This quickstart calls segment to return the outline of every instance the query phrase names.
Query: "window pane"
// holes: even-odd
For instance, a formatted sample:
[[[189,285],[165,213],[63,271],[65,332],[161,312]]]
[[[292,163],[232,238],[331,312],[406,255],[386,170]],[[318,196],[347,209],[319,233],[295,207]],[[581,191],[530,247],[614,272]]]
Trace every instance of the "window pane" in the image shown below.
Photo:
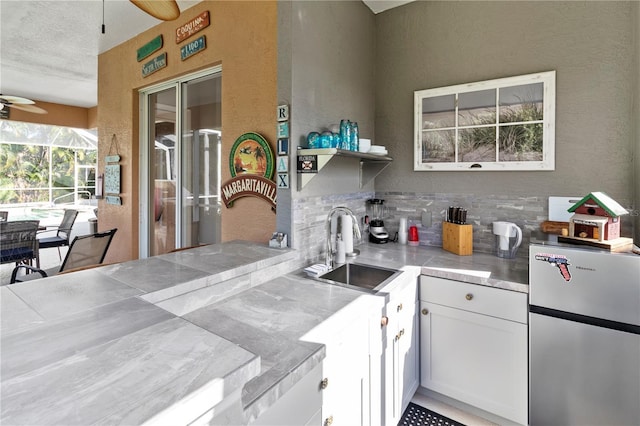
[[[423,132],[422,153],[422,162],[451,162],[455,161],[455,130],[445,130],[443,131],[437,131]]]
[[[543,83],[536,83],[526,85],[507,87],[499,89],[500,107],[500,123],[515,122],[521,122],[543,120]]]
[[[483,127],[468,129],[461,129],[459,132],[459,151],[458,153],[460,162],[494,162],[496,158],[496,126],[490,127]]]
[[[437,97],[425,98],[422,102],[422,129],[433,129],[449,127],[453,127],[455,124],[455,95],[446,95]]]
[[[542,161],[543,157],[542,153],[543,149],[543,123],[535,123],[537,124],[524,125],[500,126],[500,144],[499,161]]]
[[[458,103],[458,108],[459,126],[477,125],[486,124],[491,124],[495,123],[496,105],[496,93],[495,89],[478,91],[459,94]]]

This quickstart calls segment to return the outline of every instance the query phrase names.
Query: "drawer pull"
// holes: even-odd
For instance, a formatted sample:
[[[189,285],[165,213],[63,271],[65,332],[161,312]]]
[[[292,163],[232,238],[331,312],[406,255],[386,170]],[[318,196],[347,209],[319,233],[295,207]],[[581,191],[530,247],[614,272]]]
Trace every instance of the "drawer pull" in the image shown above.
[[[426,308],[423,308],[421,311],[421,312],[423,315],[427,315],[429,312],[430,311]]]
[[[468,299],[469,301],[472,300],[474,296],[472,295],[474,294],[468,293],[467,293],[465,297],[467,301]]]
[[[399,334],[401,338],[403,336],[405,332],[404,327],[400,332]]]
[[[331,426],[333,422],[333,417],[332,415],[330,416],[325,420],[324,425],[325,426]]]
[[[401,302],[397,307],[397,312],[401,311],[403,308],[403,306]]]
[[[327,388],[328,386],[328,378],[325,378],[321,381],[320,388],[323,390]]]
[[[389,320],[387,316],[383,316],[381,319],[381,327],[387,326]]]

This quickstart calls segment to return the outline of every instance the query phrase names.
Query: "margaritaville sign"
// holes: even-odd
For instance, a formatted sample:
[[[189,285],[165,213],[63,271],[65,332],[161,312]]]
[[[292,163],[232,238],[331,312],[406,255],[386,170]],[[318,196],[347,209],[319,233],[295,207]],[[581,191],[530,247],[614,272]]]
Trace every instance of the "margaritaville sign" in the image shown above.
[[[234,201],[241,197],[250,196],[258,197],[270,203],[275,213],[276,207],[276,196],[277,190],[276,183],[271,180],[274,169],[274,157],[270,146],[262,136],[256,133],[245,133],[236,140],[230,152],[229,163],[232,178],[223,184],[221,190],[222,199],[227,208],[232,207]]]

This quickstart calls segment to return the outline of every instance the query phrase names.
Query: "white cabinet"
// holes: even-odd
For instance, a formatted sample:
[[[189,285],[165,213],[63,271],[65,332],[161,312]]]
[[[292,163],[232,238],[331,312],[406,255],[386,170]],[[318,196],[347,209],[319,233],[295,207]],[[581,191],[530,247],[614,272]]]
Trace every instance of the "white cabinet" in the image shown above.
[[[521,424],[527,424],[528,417],[527,400],[528,376],[527,361],[527,294],[426,276],[422,276],[420,283],[420,335],[421,365],[420,384],[426,388]]]
[[[322,397],[320,389],[318,385],[321,381],[322,375],[322,365],[318,365],[272,405],[267,411],[263,413],[255,421],[250,423],[253,426],[295,426],[306,425],[321,426],[321,422],[320,418],[321,412]],[[223,419],[219,419],[211,424],[223,424]]]
[[[350,324],[345,324],[344,333],[326,347],[327,354],[323,364],[323,381],[321,385],[323,398],[322,409],[323,426],[336,425],[346,425],[363,426],[369,424],[369,378],[368,323],[365,316],[365,321],[360,320]]]
[[[384,395],[384,424],[389,425],[397,424],[404,410],[410,401],[418,386],[419,367],[418,344],[419,335],[418,331],[417,304],[417,275],[406,271],[396,280],[400,280],[389,294],[389,301],[386,306],[386,314],[387,324],[383,332],[384,346],[384,379],[383,383]]]
[[[321,425],[326,426],[369,426],[371,422],[371,411],[370,356],[376,349],[371,344],[371,330],[379,330],[383,303],[380,298],[370,295],[363,295],[305,335],[302,340],[324,343],[326,353],[323,362],[322,380],[317,384],[322,393]],[[379,337],[375,345],[380,346]]]

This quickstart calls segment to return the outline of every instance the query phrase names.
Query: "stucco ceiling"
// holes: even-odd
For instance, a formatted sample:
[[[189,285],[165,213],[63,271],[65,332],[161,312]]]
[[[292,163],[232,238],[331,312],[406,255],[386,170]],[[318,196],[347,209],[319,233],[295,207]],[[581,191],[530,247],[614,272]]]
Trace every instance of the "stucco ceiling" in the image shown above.
[[[127,0],[44,0],[0,0],[0,94],[25,97],[43,101],[83,107],[94,107],[97,103],[97,55],[157,25],[160,21],[144,13]],[[375,13],[410,2],[406,0],[367,0],[363,2]],[[197,3],[201,0],[177,0],[181,12]],[[101,33],[104,9],[105,34]]]
[[[102,34],[103,0],[47,0],[43,1],[29,0],[0,0],[0,93],[36,99],[44,101],[91,108],[97,104],[97,55],[139,34],[161,22],[143,12],[127,0],[104,0],[105,34]],[[196,4],[200,0],[177,0],[182,11]]]

